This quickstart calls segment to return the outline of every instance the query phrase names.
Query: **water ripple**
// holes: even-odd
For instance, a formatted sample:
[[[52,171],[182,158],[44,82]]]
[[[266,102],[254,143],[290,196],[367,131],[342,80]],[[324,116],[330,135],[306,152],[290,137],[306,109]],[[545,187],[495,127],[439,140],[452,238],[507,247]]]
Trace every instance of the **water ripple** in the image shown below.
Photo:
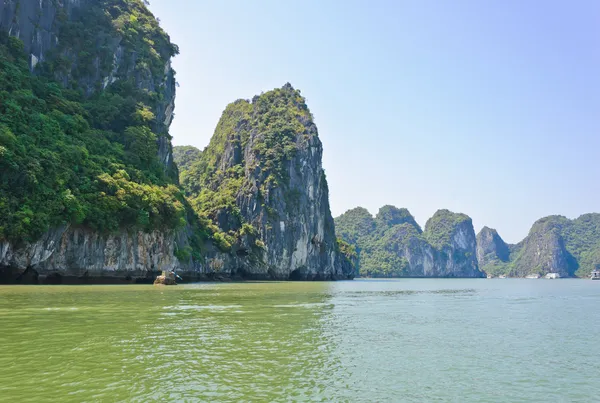
[[[418,280],[399,282],[281,283],[205,284],[161,289],[144,286],[82,287],[0,287],[0,402],[59,402],[246,401],[284,402],[295,401],[331,401],[335,402],[412,401],[503,402],[520,401],[593,401],[597,393],[591,374],[600,373],[600,350],[595,336],[600,333],[600,315],[590,307],[600,304],[600,293],[588,283],[552,282],[489,282],[477,280]]]

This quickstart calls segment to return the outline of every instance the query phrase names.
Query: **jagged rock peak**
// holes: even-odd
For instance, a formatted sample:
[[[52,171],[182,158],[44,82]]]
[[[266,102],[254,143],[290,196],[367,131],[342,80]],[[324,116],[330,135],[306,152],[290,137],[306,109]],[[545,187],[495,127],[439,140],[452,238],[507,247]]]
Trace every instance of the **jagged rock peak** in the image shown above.
[[[330,211],[327,181],[322,165],[322,146],[311,114],[300,91],[288,84],[254,97],[252,101],[238,100],[227,106],[208,145],[188,170],[182,170],[181,181],[192,204],[200,215],[210,218],[223,232],[223,249],[230,249],[240,257],[231,270],[250,278],[302,279],[351,277],[337,243],[333,221]]]
[[[477,235],[477,259],[480,268],[485,271],[490,270],[489,265],[496,265],[508,262],[510,258],[510,251],[509,247],[498,234],[496,230],[485,226]]]

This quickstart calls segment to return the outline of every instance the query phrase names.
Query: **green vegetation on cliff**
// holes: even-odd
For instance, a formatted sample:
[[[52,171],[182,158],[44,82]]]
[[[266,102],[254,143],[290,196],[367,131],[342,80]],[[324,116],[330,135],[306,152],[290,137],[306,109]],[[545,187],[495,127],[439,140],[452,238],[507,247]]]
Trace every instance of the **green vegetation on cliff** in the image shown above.
[[[378,277],[433,276],[480,276],[474,257],[475,241],[470,218],[466,215],[453,213],[447,210],[439,210],[427,223],[424,233],[408,210],[387,205],[381,208],[374,219],[366,209],[359,207],[348,211],[335,219],[337,234],[347,242],[355,246],[359,257],[359,271],[361,276]],[[461,236],[461,242],[465,245],[453,245],[453,238],[461,231],[465,231]]]
[[[179,146],[173,148],[173,158],[176,163],[178,167],[179,171],[189,171],[193,163],[197,161],[200,157],[201,151],[196,148],[192,146]]]
[[[286,84],[284,87],[272,90],[255,97],[252,101],[238,100],[228,105],[222,115],[209,144],[202,152],[192,147],[175,147],[175,159],[180,169],[180,181],[193,208],[200,217],[205,217],[214,223],[212,228],[221,243],[226,249],[238,241],[240,236],[249,234],[256,235],[256,229],[243,218],[236,199],[257,191],[266,209],[265,199],[274,188],[279,187],[285,189],[288,179],[285,163],[293,158],[297,150],[297,137],[305,136],[306,128],[304,124],[312,119],[309,109],[299,91]],[[256,162],[250,168],[254,177],[252,181],[248,178],[246,160],[249,157]],[[298,196],[293,191],[285,192],[286,200],[292,204]],[[249,152],[251,156],[244,156],[244,152]],[[261,133],[253,137],[252,133]]]
[[[36,69],[39,73],[53,77],[69,86],[88,93],[101,91],[108,83],[98,79],[111,76],[122,81],[118,85],[134,86],[143,82],[161,81],[166,72],[165,67],[171,57],[179,53],[178,47],[170,41],[169,36],[161,29],[157,20],[147,8],[142,0],[98,0],[81,6],[77,12],[77,17],[69,16],[67,7],[57,7],[58,35],[57,46],[49,51],[45,58],[48,60]],[[147,88],[138,94],[150,106],[159,101],[162,96],[158,88]],[[115,65],[114,43],[118,41],[123,50]]]
[[[397,229],[404,228],[419,237],[421,230],[407,210],[388,205],[381,208],[375,218],[364,208],[358,207],[348,211],[335,219],[336,227],[336,232],[342,239],[355,247],[359,257],[359,275],[364,276],[383,277],[400,276],[404,275],[407,263],[390,247]]]
[[[356,254],[353,247],[336,239],[333,219],[330,211],[326,177],[322,167],[322,146],[311,114],[301,93],[288,83],[282,87],[258,95],[249,100],[237,100],[226,107],[208,145],[202,152],[189,147],[175,148],[175,160],[180,169],[180,182],[191,205],[199,217],[207,222],[220,249],[236,257],[234,270],[242,276],[254,278],[325,279],[354,278]]]
[[[336,231],[337,235],[347,242],[359,248],[363,245],[364,240],[372,234],[377,227],[377,225],[373,217],[366,208],[358,207],[348,211],[335,219]]]
[[[438,248],[449,243],[453,232],[456,227],[457,226],[463,223],[471,221],[470,217],[464,214],[451,212],[445,209],[443,210],[439,210],[426,222],[424,234],[425,237],[429,243]]]
[[[17,242],[34,240],[51,227],[66,223],[79,224],[101,231],[114,231],[120,228],[151,230],[157,228],[171,229],[185,225],[185,199],[176,185],[174,173],[159,160],[159,136],[166,136],[167,127],[157,119],[163,95],[162,89],[150,90],[155,84],[137,85],[142,81],[164,82],[165,66],[170,58],[177,50],[142,3],[136,0],[102,1],[86,10],[78,20],[66,20],[65,14],[57,17],[62,21],[59,46],[47,55],[46,60],[36,68],[37,75],[31,75],[22,42],[0,31],[0,217],[0,238]],[[101,78],[107,76],[113,68],[113,55],[107,53],[115,34],[123,36],[124,58],[122,69],[113,76],[112,83],[103,91]],[[100,60],[99,68],[93,61]],[[124,66],[135,61],[135,66]]]

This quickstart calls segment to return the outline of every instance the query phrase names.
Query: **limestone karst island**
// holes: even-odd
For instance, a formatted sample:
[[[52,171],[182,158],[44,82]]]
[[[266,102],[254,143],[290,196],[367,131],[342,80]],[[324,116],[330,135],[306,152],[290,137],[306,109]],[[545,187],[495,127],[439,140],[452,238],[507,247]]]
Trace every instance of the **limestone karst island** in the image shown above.
[[[548,3],[463,0],[456,2],[203,0],[0,0],[0,341],[0,402],[516,402],[597,402],[599,373],[600,281],[600,224],[597,159],[600,100],[599,3],[593,0]]]

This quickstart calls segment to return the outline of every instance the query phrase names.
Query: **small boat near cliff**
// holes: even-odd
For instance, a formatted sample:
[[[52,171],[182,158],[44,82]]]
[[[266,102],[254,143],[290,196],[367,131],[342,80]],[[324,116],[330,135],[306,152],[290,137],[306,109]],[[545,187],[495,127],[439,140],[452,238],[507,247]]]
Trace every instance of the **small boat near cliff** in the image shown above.
[[[538,274],[531,274],[524,277],[527,279],[539,279],[540,277],[540,275]]]
[[[545,276],[546,279],[559,279],[561,277],[560,274],[556,273],[547,273]]]
[[[600,270],[593,270],[591,274],[591,280],[600,280]]]

